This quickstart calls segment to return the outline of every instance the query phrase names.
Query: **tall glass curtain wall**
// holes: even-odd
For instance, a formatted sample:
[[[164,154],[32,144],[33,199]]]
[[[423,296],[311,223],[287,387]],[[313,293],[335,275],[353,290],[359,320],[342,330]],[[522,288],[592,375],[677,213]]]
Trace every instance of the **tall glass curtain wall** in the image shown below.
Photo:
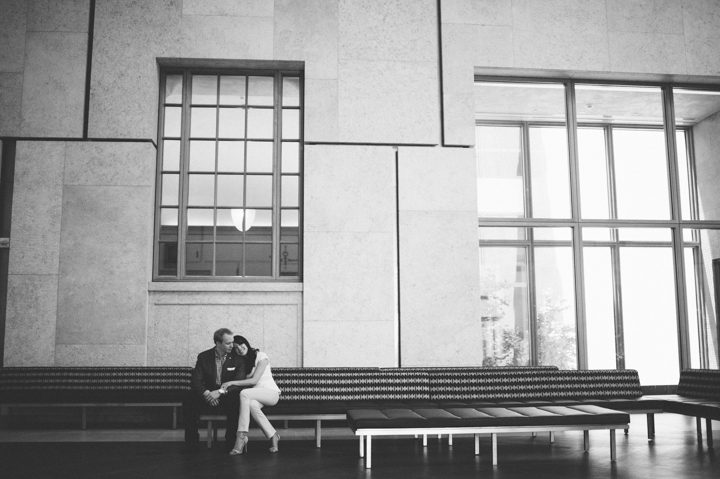
[[[161,88],[159,168],[156,222],[155,277],[179,279],[223,278],[266,280],[276,278],[298,277],[300,270],[300,212],[302,149],[301,79],[298,73],[278,72],[215,72],[179,70],[163,72]]]
[[[713,261],[720,272],[720,194],[715,186],[720,179],[720,90],[663,85],[623,85],[561,81],[535,81],[477,77],[475,90],[476,143],[481,293],[481,339],[485,365],[555,365],[561,368],[637,368],[643,385],[676,384],[681,368],[718,367],[718,306],[720,278],[713,276]]]

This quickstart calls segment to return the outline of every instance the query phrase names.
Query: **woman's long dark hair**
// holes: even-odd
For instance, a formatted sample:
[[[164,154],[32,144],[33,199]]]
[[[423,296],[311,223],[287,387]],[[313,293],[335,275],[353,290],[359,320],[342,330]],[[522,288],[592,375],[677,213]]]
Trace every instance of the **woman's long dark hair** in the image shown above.
[[[236,335],[233,339],[235,344],[238,345],[245,344],[248,350],[247,354],[245,357],[246,360],[245,363],[246,374],[250,374],[255,365],[255,362],[257,357],[258,349],[252,348],[250,344],[246,338],[242,336]]]

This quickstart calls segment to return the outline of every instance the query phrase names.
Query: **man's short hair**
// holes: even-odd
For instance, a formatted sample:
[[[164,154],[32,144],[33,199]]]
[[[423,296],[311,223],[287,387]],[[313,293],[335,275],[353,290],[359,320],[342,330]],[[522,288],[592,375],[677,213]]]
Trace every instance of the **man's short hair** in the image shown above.
[[[216,331],[215,331],[213,335],[213,339],[215,343],[218,343],[223,341],[223,336],[227,334],[232,336],[233,335],[232,331],[227,328],[221,328]]]

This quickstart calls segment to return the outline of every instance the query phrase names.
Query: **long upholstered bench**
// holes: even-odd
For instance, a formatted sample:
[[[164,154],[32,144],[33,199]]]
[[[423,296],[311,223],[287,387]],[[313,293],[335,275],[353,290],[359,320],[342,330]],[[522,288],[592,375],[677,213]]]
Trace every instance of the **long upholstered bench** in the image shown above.
[[[177,428],[178,408],[182,406],[182,400],[190,389],[191,368],[184,367],[0,367],[0,407],[4,416],[10,408],[75,408],[80,410],[81,416],[80,424],[82,429],[87,429],[87,408],[108,407],[166,407],[172,409],[172,427]]]

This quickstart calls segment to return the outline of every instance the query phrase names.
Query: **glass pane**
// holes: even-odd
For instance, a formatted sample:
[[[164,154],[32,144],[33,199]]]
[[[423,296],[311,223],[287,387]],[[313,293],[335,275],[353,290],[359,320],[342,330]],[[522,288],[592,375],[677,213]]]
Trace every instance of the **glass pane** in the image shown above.
[[[218,144],[218,172],[243,172],[244,166],[244,142],[240,141],[220,141]]]
[[[169,275],[173,276],[177,276],[177,254],[178,248],[176,242],[169,243],[160,241],[158,251],[158,274],[161,276],[165,276]]]
[[[246,204],[250,207],[272,207],[272,176],[268,175],[260,175],[256,176],[247,176],[247,191]]]
[[[688,160],[686,138],[686,132],[682,131],[676,131],[677,164],[679,187],[679,193],[681,208],[681,214],[683,219],[694,219],[695,215],[691,207],[691,183],[688,165]]]
[[[176,242],[178,233],[178,209],[174,208],[162,208],[160,211],[160,240],[165,241]]]
[[[246,81],[244,76],[232,76],[222,75],[220,78],[220,105],[245,105],[245,96],[246,92],[245,81]]]
[[[699,250],[695,247],[685,247],[684,252],[685,273],[687,304],[688,330],[691,368],[701,368],[701,359],[700,344],[703,343],[701,336],[701,314],[702,302],[698,289],[698,279],[700,279],[695,263],[700,261]]]
[[[193,75],[192,80],[192,104],[196,105],[200,104],[213,105],[217,103],[217,77],[213,75]]]
[[[217,206],[222,207],[243,207],[243,194],[244,188],[243,183],[244,179],[244,175],[218,175],[217,180]]]
[[[581,231],[583,241],[611,241],[612,237],[610,228],[594,227],[584,227]]]
[[[282,106],[299,106],[300,95],[299,78],[293,77],[283,77],[283,95]]]
[[[618,228],[618,239],[621,241],[645,241],[670,242],[672,238],[672,234],[670,228]]]
[[[482,247],[479,251],[481,332],[482,336],[483,366],[529,365],[529,311],[526,250],[522,248],[494,247]]]
[[[181,133],[181,107],[165,107],[164,114],[164,133],[163,133],[165,137],[180,137]]]
[[[212,272],[214,245],[211,243],[186,243],[186,274],[190,276],[211,276]]]
[[[588,369],[613,369],[617,368],[616,357],[614,317],[614,304],[612,264],[610,248],[604,247],[587,247],[583,249],[586,320],[587,336]]]
[[[282,173],[299,173],[299,143],[295,142],[282,142]]]
[[[480,240],[524,240],[527,238],[526,233],[526,228],[502,227],[478,227],[478,235]]]
[[[557,83],[532,83],[476,82],[474,92],[475,115],[477,119],[520,121],[560,121],[565,122],[565,100],[564,85]]]
[[[292,110],[284,109],[282,112],[282,139],[287,140],[299,139],[300,135],[300,124],[299,122],[300,114],[299,110]]]
[[[718,137],[720,137],[720,91],[683,89],[673,88],[676,120],[678,126],[688,127],[692,133],[693,144],[691,146],[693,151],[697,194],[698,219],[720,221],[720,204],[717,192],[718,178],[720,174],[718,155]],[[681,146],[678,142],[678,162],[682,161]],[[690,219],[689,210],[683,209],[683,218]],[[681,175],[680,182],[684,181]]]
[[[298,191],[299,179],[297,176],[282,176],[282,182],[281,191],[282,201],[281,203],[283,207],[299,207],[299,189]]]
[[[532,216],[544,218],[570,218],[570,188],[567,137],[567,133],[564,127],[529,128],[532,196]]]
[[[300,250],[297,244],[286,244],[284,243],[280,245],[280,276],[296,276],[298,273],[298,265],[299,263],[298,258]]]
[[[200,171],[211,172],[215,171],[215,141],[190,141],[190,150],[189,171]]]
[[[169,75],[166,77],[165,92],[165,103],[171,103],[178,104],[182,103],[182,82],[183,78],[182,75]]]
[[[660,87],[600,85],[576,84],[575,89],[577,118],[579,122],[626,123],[663,125],[662,95]]]
[[[254,209],[255,214],[253,221],[253,232],[260,230],[265,234],[271,234],[272,218],[272,209]],[[267,240],[270,240],[269,236]]]
[[[537,324],[538,358],[540,365],[554,365],[562,369],[577,369],[576,325],[573,257],[571,247],[535,247],[535,257],[536,302]]]
[[[679,378],[679,369],[673,260],[671,248],[648,248],[628,247],[620,249],[623,322],[624,332],[625,364],[627,368],[638,370],[642,385],[676,385]]]
[[[643,130],[615,129],[613,135],[618,217],[622,219],[670,219],[670,214],[668,179],[664,135],[662,130]]]
[[[162,195],[161,204],[167,206],[174,206],[178,205],[179,181],[179,174],[162,174]]]
[[[298,243],[298,234],[299,230],[298,226],[299,218],[299,210],[291,210],[283,209],[281,215],[281,241],[284,242]]]
[[[221,108],[219,112],[219,137],[224,138],[243,138],[245,135],[245,109],[241,108]]]
[[[251,108],[248,112],[248,116],[247,137],[254,139],[273,139],[273,109],[265,109]]]
[[[533,228],[533,234],[535,240],[544,241],[572,241],[572,228],[540,228]]]
[[[271,244],[245,244],[245,272],[246,276],[272,276],[272,251]]]
[[[581,217],[593,219],[610,219],[609,206],[607,163],[604,130],[600,128],[578,128],[578,167]]]
[[[699,246],[685,247],[686,290],[687,294],[688,314],[692,367],[718,369],[718,305],[720,301],[720,246],[720,230],[706,229],[694,230],[694,237],[700,242]]]
[[[204,240],[213,241],[214,212],[213,209],[207,209],[189,208],[187,211],[187,239],[194,241]]]
[[[191,137],[200,138],[214,138],[216,135],[216,108],[191,108]]]
[[[216,246],[216,276],[242,276],[243,270],[243,244],[231,243],[218,243]]]
[[[163,171],[179,171],[180,157],[180,141],[174,140],[165,140],[163,143]]]
[[[188,206],[214,206],[214,175],[206,175],[194,174],[189,176]]]
[[[247,149],[247,172],[268,173],[272,173],[273,169],[273,142],[248,142]]]
[[[247,80],[249,81],[248,88],[248,103],[254,106],[273,105],[274,93],[274,79],[271,77],[262,77],[252,76]]]
[[[524,217],[524,211],[523,164],[521,150],[521,131],[519,127],[495,127],[481,126],[476,128],[476,145],[478,204],[478,216],[483,217]]]
[[[216,212],[216,241],[224,241],[243,242],[243,234],[242,209],[218,209]],[[237,220],[238,226],[235,225]]]

